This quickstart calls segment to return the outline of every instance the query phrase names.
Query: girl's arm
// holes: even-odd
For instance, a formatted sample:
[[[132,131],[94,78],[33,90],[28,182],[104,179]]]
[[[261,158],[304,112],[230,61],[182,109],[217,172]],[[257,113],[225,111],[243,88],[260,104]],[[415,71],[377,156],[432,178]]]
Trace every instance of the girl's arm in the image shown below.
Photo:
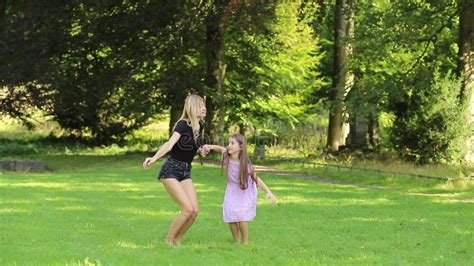
[[[276,204],[277,200],[277,199],[274,194],[273,194],[269,188],[261,178],[259,177],[254,173],[254,176],[257,183],[257,187],[262,189],[266,192],[267,198],[271,200],[272,204]]]
[[[203,149],[211,151],[211,150],[220,151],[222,153],[224,153],[226,150],[226,148],[222,146],[217,145],[213,145],[207,144],[205,145],[203,145]]]
[[[155,154],[153,157],[147,157],[143,163],[143,167],[146,168],[150,166],[152,164],[156,162],[156,160],[157,160],[170,151],[175,144],[179,139],[180,138],[180,134],[178,132],[174,132],[168,141],[163,144]]]

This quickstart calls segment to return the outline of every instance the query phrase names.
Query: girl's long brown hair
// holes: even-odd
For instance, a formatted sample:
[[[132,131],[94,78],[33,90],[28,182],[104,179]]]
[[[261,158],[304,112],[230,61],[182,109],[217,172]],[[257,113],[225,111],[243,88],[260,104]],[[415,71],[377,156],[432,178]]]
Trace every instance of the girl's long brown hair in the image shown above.
[[[253,181],[256,182],[254,167],[250,161],[247,150],[247,145],[246,140],[244,136],[240,134],[234,134],[229,137],[237,141],[240,147],[240,151],[238,157],[240,162],[239,171],[239,185],[241,189],[245,190],[248,186],[248,181],[249,175]],[[229,155],[227,151],[224,154],[222,162],[222,166],[224,169],[227,177],[228,171]]]

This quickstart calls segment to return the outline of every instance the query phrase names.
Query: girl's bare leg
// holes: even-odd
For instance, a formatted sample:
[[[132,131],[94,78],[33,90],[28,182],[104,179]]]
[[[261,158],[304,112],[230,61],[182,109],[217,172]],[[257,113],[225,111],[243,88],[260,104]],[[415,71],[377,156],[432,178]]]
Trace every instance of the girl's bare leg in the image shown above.
[[[248,223],[244,221],[240,222],[239,221],[239,226],[242,239],[242,244],[247,245],[248,245],[248,240],[249,242],[248,235]]]
[[[237,222],[232,222],[234,223],[229,223],[229,225],[234,241],[234,243],[239,244],[240,244],[241,240],[240,232],[239,227],[239,223]]]

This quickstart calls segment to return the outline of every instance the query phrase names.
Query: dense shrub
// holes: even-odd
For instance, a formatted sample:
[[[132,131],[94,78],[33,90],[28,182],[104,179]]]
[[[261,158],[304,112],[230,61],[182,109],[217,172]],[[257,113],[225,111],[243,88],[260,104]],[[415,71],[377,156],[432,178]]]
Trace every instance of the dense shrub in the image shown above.
[[[421,71],[421,75],[413,82],[413,86],[407,89],[403,100],[394,104],[394,107],[396,116],[391,134],[391,141],[401,156],[408,159],[419,163],[442,162],[450,162],[460,160],[464,154],[463,142],[467,129],[464,121],[465,117],[466,105],[459,100],[459,93],[461,86],[461,81],[449,73],[443,76],[435,70],[432,80],[428,77],[432,75],[428,70]]]

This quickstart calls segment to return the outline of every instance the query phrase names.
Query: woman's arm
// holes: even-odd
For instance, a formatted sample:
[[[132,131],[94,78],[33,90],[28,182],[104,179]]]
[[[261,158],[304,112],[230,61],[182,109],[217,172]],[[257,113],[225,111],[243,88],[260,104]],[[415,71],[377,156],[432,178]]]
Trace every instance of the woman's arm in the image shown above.
[[[163,144],[155,154],[153,157],[147,157],[143,163],[143,167],[146,168],[150,166],[152,164],[156,162],[156,160],[157,160],[170,151],[175,144],[179,139],[181,135],[177,132],[174,132],[168,141]]]
[[[254,176],[257,183],[257,187],[262,189],[266,192],[267,198],[271,200],[272,202],[272,204],[276,204],[277,200],[276,198],[269,188],[261,178],[259,177],[254,173]]]

